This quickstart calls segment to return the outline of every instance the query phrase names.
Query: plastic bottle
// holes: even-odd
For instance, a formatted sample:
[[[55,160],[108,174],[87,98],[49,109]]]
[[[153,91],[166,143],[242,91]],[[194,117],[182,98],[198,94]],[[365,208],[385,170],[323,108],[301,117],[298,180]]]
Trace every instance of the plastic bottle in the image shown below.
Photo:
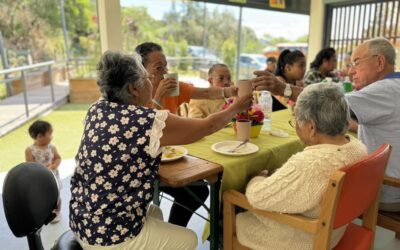
[[[343,88],[345,92],[346,93],[351,92],[353,89],[352,84],[348,76],[346,76],[344,81],[343,84]]]
[[[261,107],[261,111],[262,110],[264,114],[264,118],[262,130],[265,131],[270,131],[271,129],[271,123],[272,103],[272,97],[269,91],[262,91],[262,92],[259,98],[259,102],[258,102]]]

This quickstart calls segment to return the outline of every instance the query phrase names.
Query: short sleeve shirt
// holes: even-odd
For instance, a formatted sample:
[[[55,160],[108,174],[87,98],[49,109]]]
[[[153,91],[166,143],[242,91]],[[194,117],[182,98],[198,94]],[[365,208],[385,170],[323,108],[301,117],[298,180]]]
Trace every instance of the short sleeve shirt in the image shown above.
[[[369,153],[374,152],[382,143],[389,143],[392,147],[392,151],[386,171],[387,175],[400,178],[400,90],[400,73],[396,73],[382,80],[375,82],[357,91],[346,94],[346,99],[348,100],[350,107],[355,114],[359,123],[358,136],[363,143],[367,145]],[[383,186],[381,198],[381,202],[400,202],[400,189],[386,186]]]
[[[153,158],[149,152],[149,145],[151,130],[157,111],[148,108],[130,105],[123,105],[102,100],[91,106],[86,116],[84,132],[76,159],[77,166],[71,180],[70,223],[71,229],[82,241],[91,245],[97,245],[106,246],[120,243],[139,234],[143,225],[148,205],[152,201],[153,193],[153,184],[159,168],[160,154]]]
[[[176,114],[179,106],[183,103],[189,103],[194,91],[194,86],[183,82],[179,82],[179,96],[167,97],[166,96],[163,100],[163,107],[171,112],[171,113]]]

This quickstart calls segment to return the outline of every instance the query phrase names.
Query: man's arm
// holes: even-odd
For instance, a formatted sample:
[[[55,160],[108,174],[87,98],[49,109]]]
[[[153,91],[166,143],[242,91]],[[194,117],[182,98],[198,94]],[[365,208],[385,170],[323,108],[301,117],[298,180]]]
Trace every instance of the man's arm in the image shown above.
[[[286,85],[286,83],[281,81],[278,79],[273,75],[266,71],[255,71],[254,73],[257,77],[252,79],[253,87],[256,90],[266,90],[270,91],[273,95],[284,96],[284,92]],[[303,88],[297,86],[291,85],[292,93],[292,95],[288,98],[294,101],[296,101],[299,94],[302,92]]]

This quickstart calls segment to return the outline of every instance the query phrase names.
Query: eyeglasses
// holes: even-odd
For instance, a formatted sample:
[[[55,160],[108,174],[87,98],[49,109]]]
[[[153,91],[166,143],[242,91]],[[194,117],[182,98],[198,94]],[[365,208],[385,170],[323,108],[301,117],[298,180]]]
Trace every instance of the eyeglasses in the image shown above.
[[[357,60],[348,64],[347,66],[349,69],[356,68],[362,63],[360,62],[363,62],[371,58],[378,56],[379,55],[371,55],[373,56],[368,56],[364,58],[360,59]]]
[[[152,70],[158,72],[168,72],[168,68],[167,66],[163,66],[160,65],[153,67]]]
[[[288,121],[289,125],[293,128],[296,128],[296,120],[294,117],[292,118]]]

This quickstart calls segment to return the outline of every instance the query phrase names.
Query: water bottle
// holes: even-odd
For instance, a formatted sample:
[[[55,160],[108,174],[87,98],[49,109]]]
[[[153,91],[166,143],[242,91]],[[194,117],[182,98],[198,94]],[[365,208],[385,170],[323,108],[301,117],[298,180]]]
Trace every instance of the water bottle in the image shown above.
[[[270,131],[271,129],[271,123],[272,103],[272,97],[269,91],[262,91],[262,92],[259,98],[259,104],[264,114],[264,118],[262,130],[265,131]]]

